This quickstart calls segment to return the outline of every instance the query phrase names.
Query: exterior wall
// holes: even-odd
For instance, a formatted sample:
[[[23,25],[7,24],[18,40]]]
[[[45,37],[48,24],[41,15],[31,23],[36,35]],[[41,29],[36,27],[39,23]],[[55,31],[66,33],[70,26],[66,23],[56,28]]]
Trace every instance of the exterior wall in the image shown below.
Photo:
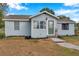
[[[8,36],[30,36],[31,34],[30,30],[31,32],[31,26],[30,22],[25,22],[21,21],[20,24],[20,30],[14,30],[14,21],[5,21],[5,35]]]
[[[62,23],[58,23],[57,25],[58,29],[58,33],[57,34],[61,36],[62,35],[75,35],[75,28],[73,23],[69,23],[69,30],[62,30]]]
[[[54,27],[57,27],[56,26],[56,19],[55,19],[51,16],[44,14],[42,14],[36,17],[32,18],[31,23],[31,37],[34,38],[41,38],[49,36],[48,31],[48,20],[53,20],[54,22]],[[43,21],[47,22],[46,23],[46,29],[34,29],[33,26],[33,22],[34,20]],[[55,28],[54,29],[54,34],[52,34],[52,36],[55,35]],[[47,21],[46,19],[47,17]]]
[[[67,23],[69,22],[57,22],[57,20],[53,17],[46,14],[42,14],[36,17],[32,18],[31,22],[29,21],[19,21],[20,23],[20,30],[14,30],[14,21],[10,20],[12,21],[5,21],[5,35],[8,36],[31,36],[33,38],[43,38],[49,36],[55,36],[55,30],[57,29],[58,30],[57,34],[61,36],[62,35],[75,35],[75,28],[74,23],[69,23],[69,29],[70,30],[62,30],[62,23]],[[47,22],[46,23],[46,29],[34,29],[33,26],[33,22],[34,20],[43,21]],[[54,21],[54,33],[51,35],[48,34],[48,21],[50,20]],[[47,17],[47,21],[46,19]]]

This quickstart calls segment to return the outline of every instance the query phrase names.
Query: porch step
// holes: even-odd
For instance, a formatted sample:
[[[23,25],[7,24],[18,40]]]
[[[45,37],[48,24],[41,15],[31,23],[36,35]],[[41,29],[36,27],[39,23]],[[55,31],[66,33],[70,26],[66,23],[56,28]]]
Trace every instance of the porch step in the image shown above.
[[[65,42],[65,41],[58,38],[53,38],[52,40],[56,43],[61,43]]]

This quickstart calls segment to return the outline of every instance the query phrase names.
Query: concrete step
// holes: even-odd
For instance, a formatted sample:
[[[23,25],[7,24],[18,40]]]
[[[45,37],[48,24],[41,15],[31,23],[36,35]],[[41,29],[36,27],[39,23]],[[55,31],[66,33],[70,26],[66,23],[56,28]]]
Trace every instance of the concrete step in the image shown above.
[[[52,38],[52,40],[56,43],[61,43],[65,42],[65,41],[58,38]]]

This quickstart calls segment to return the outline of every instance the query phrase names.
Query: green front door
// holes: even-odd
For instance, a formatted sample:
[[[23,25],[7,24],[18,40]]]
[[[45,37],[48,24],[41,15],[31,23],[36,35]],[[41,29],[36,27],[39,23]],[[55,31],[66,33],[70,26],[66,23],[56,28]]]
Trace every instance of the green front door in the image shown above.
[[[49,19],[48,24],[48,34],[51,35],[54,33],[54,21],[50,21]]]

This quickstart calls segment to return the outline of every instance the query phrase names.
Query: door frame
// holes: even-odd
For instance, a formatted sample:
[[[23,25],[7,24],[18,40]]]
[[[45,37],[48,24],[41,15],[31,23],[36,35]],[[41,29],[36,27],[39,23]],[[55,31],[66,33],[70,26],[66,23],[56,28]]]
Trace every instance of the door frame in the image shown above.
[[[54,31],[55,29],[54,24],[54,20],[48,20],[47,23],[47,32],[48,36],[54,36]],[[49,28],[48,30],[49,26],[48,28],[49,22],[49,21],[53,22],[53,33],[51,34],[49,34]]]

